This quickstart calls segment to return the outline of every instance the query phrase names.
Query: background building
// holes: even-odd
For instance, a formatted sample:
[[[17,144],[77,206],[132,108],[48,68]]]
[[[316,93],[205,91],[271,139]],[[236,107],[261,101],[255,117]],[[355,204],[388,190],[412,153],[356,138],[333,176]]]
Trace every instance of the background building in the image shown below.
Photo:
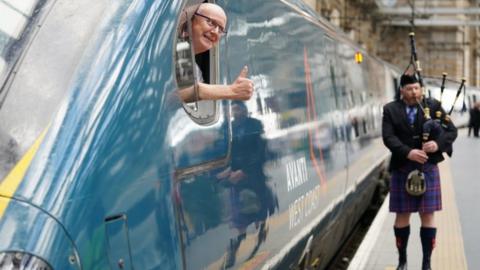
[[[409,33],[413,30],[416,35],[417,50],[423,73],[429,76],[441,77],[442,72],[448,72],[449,78],[459,80],[465,76],[468,85],[480,86],[480,0],[428,0],[424,1],[416,0],[304,0],[308,4],[324,17],[339,27],[348,35],[370,53],[379,57],[400,67],[407,67],[410,57]]]

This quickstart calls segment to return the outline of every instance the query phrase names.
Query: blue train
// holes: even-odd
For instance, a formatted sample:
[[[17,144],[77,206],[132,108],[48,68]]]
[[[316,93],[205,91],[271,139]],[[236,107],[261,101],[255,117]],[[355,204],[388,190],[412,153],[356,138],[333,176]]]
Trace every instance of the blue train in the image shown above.
[[[480,89],[476,87],[467,86],[459,93],[458,93],[460,82],[455,80],[446,80],[443,93],[441,93],[441,83],[442,79],[433,77],[425,79],[427,94],[431,97],[442,101],[442,105],[446,112],[452,111],[451,118],[457,127],[464,127],[468,126],[470,118],[468,111],[473,107],[476,102],[480,101]],[[459,94],[457,98],[457,93]]]
[[[0,269],[274,269],[325,268],[381,186],[389,155],[380,138],[382,105],[394,98],[397,69],[367,55],[299,0],[216,0],[228,14],[228,33],[214,51],[193,59],[188,39],[178,37],[179,19],[185,6],[201,2],[192,0],[32,0],[0,2],[0,12],[9,16],[9,24],[0,27]],[[183,103],[176,90],[199,79],[194,67],[199,62],[204,79],[212,83],[231,83],[245,64],[249,67],[249,76],[255,83],[255,95],[248,101],[203,101]],[[363,53],[363,62],[355,63],[355,53]]]

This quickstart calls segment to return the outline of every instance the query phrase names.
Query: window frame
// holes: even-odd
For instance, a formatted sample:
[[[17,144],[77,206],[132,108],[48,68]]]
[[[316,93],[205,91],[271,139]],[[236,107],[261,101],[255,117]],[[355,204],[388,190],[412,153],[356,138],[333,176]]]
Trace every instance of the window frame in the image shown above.
[[[193,122],[203,126],[207,126],[215,124],[219,120],[221,107],[220,100],[199,100],[198,93],[199,74],[196,67],[198,66],[195,59],[194,49],[190,39],[192,31],[191,25],[191,21],[187,19],[188,30],[189,34],[187,38],[190,45],[192,66],[193,68],[194,86],[194,95],[197,97],[195,101],[187,103],[181,100],[182,106],[185,112]],[[219,65],[219,46],[216,46],[209,50],[209,61],[208,65],[209,71],[209,84],[220,84]],[[177,31],[175,38],[173,49],[173,65],[176,66],[177,58],[176,48],[179,38],[179,34]],[[203,1],[187,0],[182,4],[181,11],[182,13],[189,2],[198,3],[198,4],[207,2],[210,3],[215,3],[214,0]],[[177,80],[176,68],[173,69],[176,87],[177,91],[180,90],[178,81]],[[180,12],[177,21],[177,26],[175,29],[179,30],[181,14]]]
[[[48,0],[41,0],[36,2],[32,8],[30,16],[26,18],[26,23],[18,39],[8,41],[6,46],[0,49],[5,50],[6,54],[0,56],[5,62],[4,70],[0,70],[0,111],[8,95],[16,74],[31,44],[40,29],[39,25],[43,25],[43,20],[45,19],[48,12],[53,6],[52,1]]]

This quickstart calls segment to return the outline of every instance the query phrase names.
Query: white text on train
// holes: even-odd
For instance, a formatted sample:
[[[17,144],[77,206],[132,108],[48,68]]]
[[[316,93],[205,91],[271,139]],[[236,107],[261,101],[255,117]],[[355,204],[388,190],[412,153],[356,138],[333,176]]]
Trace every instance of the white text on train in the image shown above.
[[[286,163],[287,187],[288,192],[289,192],[298,187],[304,183],[308,181],[307,170],[306,161],[305,157],[303,157]]]
[[[300,224],[304,219],[314,212],[314,210],[318,208],[320,199],[321,189],[320,185],[316,185],[314,189],[308,191],[307,193],[302,195],[289,205],[289,230]]]

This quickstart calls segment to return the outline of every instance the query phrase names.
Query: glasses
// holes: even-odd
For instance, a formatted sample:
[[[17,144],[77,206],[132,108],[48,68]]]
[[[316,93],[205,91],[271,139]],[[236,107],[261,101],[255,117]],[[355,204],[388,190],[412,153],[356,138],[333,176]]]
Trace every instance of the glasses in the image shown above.
[[[213,29],[218,29],[220,34],[227,34],[227,31],[225,31],[225,28],[215,21],[209,17],[204,15],[197,12],[196,12],[193,14],[201,17],[204,18],[208,26],[215,28]]]

